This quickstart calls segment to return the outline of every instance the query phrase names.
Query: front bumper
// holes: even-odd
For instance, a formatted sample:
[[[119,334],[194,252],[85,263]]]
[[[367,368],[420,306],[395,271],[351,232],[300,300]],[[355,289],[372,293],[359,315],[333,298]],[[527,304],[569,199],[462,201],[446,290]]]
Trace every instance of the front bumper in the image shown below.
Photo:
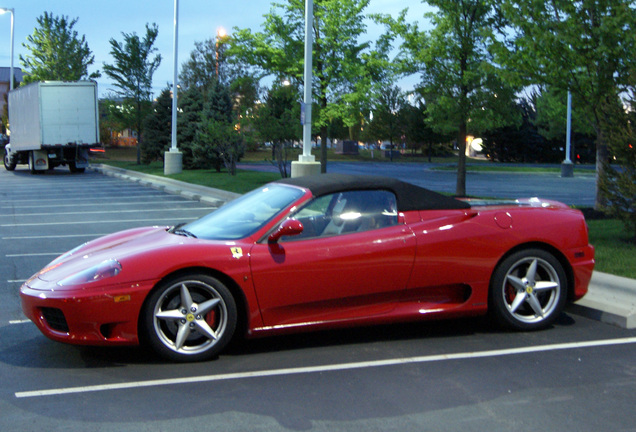
[[[57,286],[47,289],[42,285],[53,285],[34,278],[26,282],[20,289],[20,295],[23,312],[40,330],[44,335],[53,340],[69,344],[102,346],[113,345],[135,345],[139,343],[138,332],[138,320],[142,305],[154,282],[140,283],[124,286],[93,288],[80,287],[60,290]]]

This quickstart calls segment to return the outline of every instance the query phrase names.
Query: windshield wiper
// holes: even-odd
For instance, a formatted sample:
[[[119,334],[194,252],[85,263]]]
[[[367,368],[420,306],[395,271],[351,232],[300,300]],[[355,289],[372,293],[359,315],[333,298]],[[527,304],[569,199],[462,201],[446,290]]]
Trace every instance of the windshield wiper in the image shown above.
[[[186,223],[183,223],[176,225],[167,231],[173,234],[180,235],[192,238],[197,238],[197,236],[191,232],[187,230],[182,228],[185,224]]]

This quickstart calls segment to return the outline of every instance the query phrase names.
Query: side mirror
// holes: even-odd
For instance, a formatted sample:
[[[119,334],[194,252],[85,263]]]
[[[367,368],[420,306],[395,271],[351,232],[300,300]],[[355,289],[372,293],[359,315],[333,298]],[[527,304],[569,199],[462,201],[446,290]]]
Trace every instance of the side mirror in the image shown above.
[[[301,222],[295,219],[288,219],[283,222],[280,225],[268,238],[268,242],[276,242],[283,236],[291,236],[298,235],[302,233],[304,228]]]

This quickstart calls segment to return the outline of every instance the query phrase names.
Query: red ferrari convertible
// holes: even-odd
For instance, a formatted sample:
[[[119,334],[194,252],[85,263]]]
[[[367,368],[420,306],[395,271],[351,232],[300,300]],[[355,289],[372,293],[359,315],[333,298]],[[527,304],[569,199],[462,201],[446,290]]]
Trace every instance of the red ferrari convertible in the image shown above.
[[[594,249],[589,243],[584,215],[559,203],[535,199],[508,201],[457,200],[389,177],[329,175],[280,180],[251,192],[192,223],[170,227],[148,227],[122,231],[87,243],[61,256],[21,286],[22,310],[48,338],[65,343],[89,345],[131,345],[145,342],[165,358],[178,361],[198,361],[216,356],[238,332],[250,337],[284,332],[476,315],[489,313],[500,323],[517,331],[548,328],[562,312],[565,304],[585,295],[594,265]]]

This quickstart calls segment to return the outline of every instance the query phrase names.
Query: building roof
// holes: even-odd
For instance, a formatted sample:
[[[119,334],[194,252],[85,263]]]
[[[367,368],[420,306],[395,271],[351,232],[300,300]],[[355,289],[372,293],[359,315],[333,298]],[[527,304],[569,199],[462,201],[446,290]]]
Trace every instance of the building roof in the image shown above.
[[[10,71],[10,67],[0,67],[0,82],[9,82]],[[22,68],[14,67],[14,75],[16,79],[17,82],[22,82],[23,80],[23,75],[24,75],[21,69]]]

